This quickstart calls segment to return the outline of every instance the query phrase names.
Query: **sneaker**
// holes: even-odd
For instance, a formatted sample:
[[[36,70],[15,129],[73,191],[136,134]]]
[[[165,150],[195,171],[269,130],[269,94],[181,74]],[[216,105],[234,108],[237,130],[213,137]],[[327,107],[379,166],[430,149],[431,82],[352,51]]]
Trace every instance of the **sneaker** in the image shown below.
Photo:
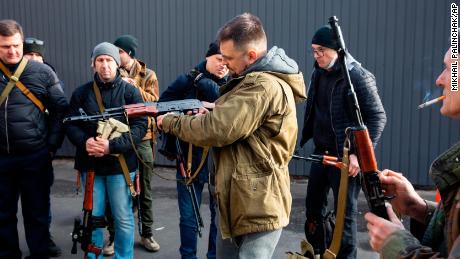
[[[50,257],[59,257],[62,253],[62,252],[61,248],[56,245],[51,236],[50,237],[48,244],[48,252]]]
[[[153,236],[149,236],[151,237],[142,237],[141,239],[141,243],[147,251],[154,252],[156,252],[160,250],[160,245],[154,240]]]
[[[103,248],[103,255],[105,256],[109,256],[114,255],[114,241],[110,241],[108,242],[107,242],[105,246]]]

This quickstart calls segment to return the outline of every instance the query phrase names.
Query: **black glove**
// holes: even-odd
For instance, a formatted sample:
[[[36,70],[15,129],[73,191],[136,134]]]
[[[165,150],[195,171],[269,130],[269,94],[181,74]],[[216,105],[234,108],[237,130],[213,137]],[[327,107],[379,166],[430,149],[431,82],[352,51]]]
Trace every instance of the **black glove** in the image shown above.
[[[188,75],[193,79],[195,87],[196,85],[201,78],[203,77],[203,73],[202,73],[199,71],[195,69],[192,69],[189,73]]]

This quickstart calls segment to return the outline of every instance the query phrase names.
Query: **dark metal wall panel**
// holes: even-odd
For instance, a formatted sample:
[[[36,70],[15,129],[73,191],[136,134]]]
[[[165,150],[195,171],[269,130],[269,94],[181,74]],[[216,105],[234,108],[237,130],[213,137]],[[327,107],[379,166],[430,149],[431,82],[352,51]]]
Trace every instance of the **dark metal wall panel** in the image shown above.
[[[93,47],[101,41],[112,41],[120,34],[134,34],[141,43],[137,56],[157,72],[162,92],[179,74],[187,71],[202,60],[208,44],[214,38],[219,27],[232,17],[246,11],[258,15],[264,23],[270,45],[280,46],[297,61],[308,85],[313,62],[313,58],[309,53],[311,38],[318,27],[324,24],[331,15],[338,15],[348,48],[355,58],[376,75],[378,86],[388,117],[388,122],[376,152],[380,167],[404,172],[413,183],[423,185],[432,185],[427,173],[430,163],[440,152],[460,139],[459,122],[439,116],[439,105],[420,111],[415,109],[429,91],[432,97],[440,95],[440,90],[435,88],[434,82],[442,67],[442,57],[448,45],[450,1],[416,0],[397,1],[355,0],[344,1],[334,0],[315,1],[295,0],[280,1],[274,0],[231,1],[219,0],[171,0],[167,1],[155,0],[65,0],[2,0],[0,17],[18,20],[23,25],[26,36],[32,36],[45,40],[47,47],[46,59],[55,66],[65,86],[68,98],[76,87],[92,79],[90,64],[90,54]],[[291,174],[308,175],[309,163],[293,161],[290,166]],[[60,151],[61,155],[73,155],[74,149],[67,140]],[[299,132],[302,128],[305,103],[298,106]],[[308,143],[299,153],[307,155],[312,152],[312,144]],[[161,156],[157,156],[157,164],[171,164]]]

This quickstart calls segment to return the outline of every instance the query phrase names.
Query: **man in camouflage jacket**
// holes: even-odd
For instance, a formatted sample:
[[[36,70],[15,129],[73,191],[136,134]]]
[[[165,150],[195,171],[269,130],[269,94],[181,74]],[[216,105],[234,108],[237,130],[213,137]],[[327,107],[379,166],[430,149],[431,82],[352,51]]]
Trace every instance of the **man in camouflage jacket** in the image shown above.
[[[417,237],[405,229],[390,207],[388,211],[390,222],[371,213],[366,213],[365,218],[368,222],[368,226],[371,247],[382,254],[382,258],[460,258],[460,142],[458,142],[437,158],[431,165],[430,174],[441,196],[441,201],[437,204],[423,200],[414,190],[409,181],[401,174],[385,169],[380,175],[381,182],[386,185],[387,195],[396,195],[391,203],[394,208],[402,214],[410,216],[413,221],[426,228],[424,233]],[[460,120],[460,92],[451,90],[451,49],[446,52],[444,60],[445,68],[436,81],[437,85],[443,89],[444,100],[440,111],[442,115]]]

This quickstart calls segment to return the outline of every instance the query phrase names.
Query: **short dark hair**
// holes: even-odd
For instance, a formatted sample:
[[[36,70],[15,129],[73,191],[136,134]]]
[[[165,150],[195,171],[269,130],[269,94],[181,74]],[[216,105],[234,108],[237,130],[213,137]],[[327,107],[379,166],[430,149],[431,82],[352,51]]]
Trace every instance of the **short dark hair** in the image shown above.
[[[236,48],[241,50],[245,47],[250,43],[257,42],[257,43],[262,41],[266,44],[267,40],[266,36],[261,20],[256,16],[252,14],[248,13],[244,13],[235,17],[226,23],[219,31],[217,37],[218,42],[221,43],[229,40],[233,40]]]
[[[7,37],[15,35],[17,33],[19,33],[21,36],[22,40],[24,40],[24,36],[22,28],[20,24],[13,20],[5,19],[7,20],[0,20],[0,35],[3,36]]]

